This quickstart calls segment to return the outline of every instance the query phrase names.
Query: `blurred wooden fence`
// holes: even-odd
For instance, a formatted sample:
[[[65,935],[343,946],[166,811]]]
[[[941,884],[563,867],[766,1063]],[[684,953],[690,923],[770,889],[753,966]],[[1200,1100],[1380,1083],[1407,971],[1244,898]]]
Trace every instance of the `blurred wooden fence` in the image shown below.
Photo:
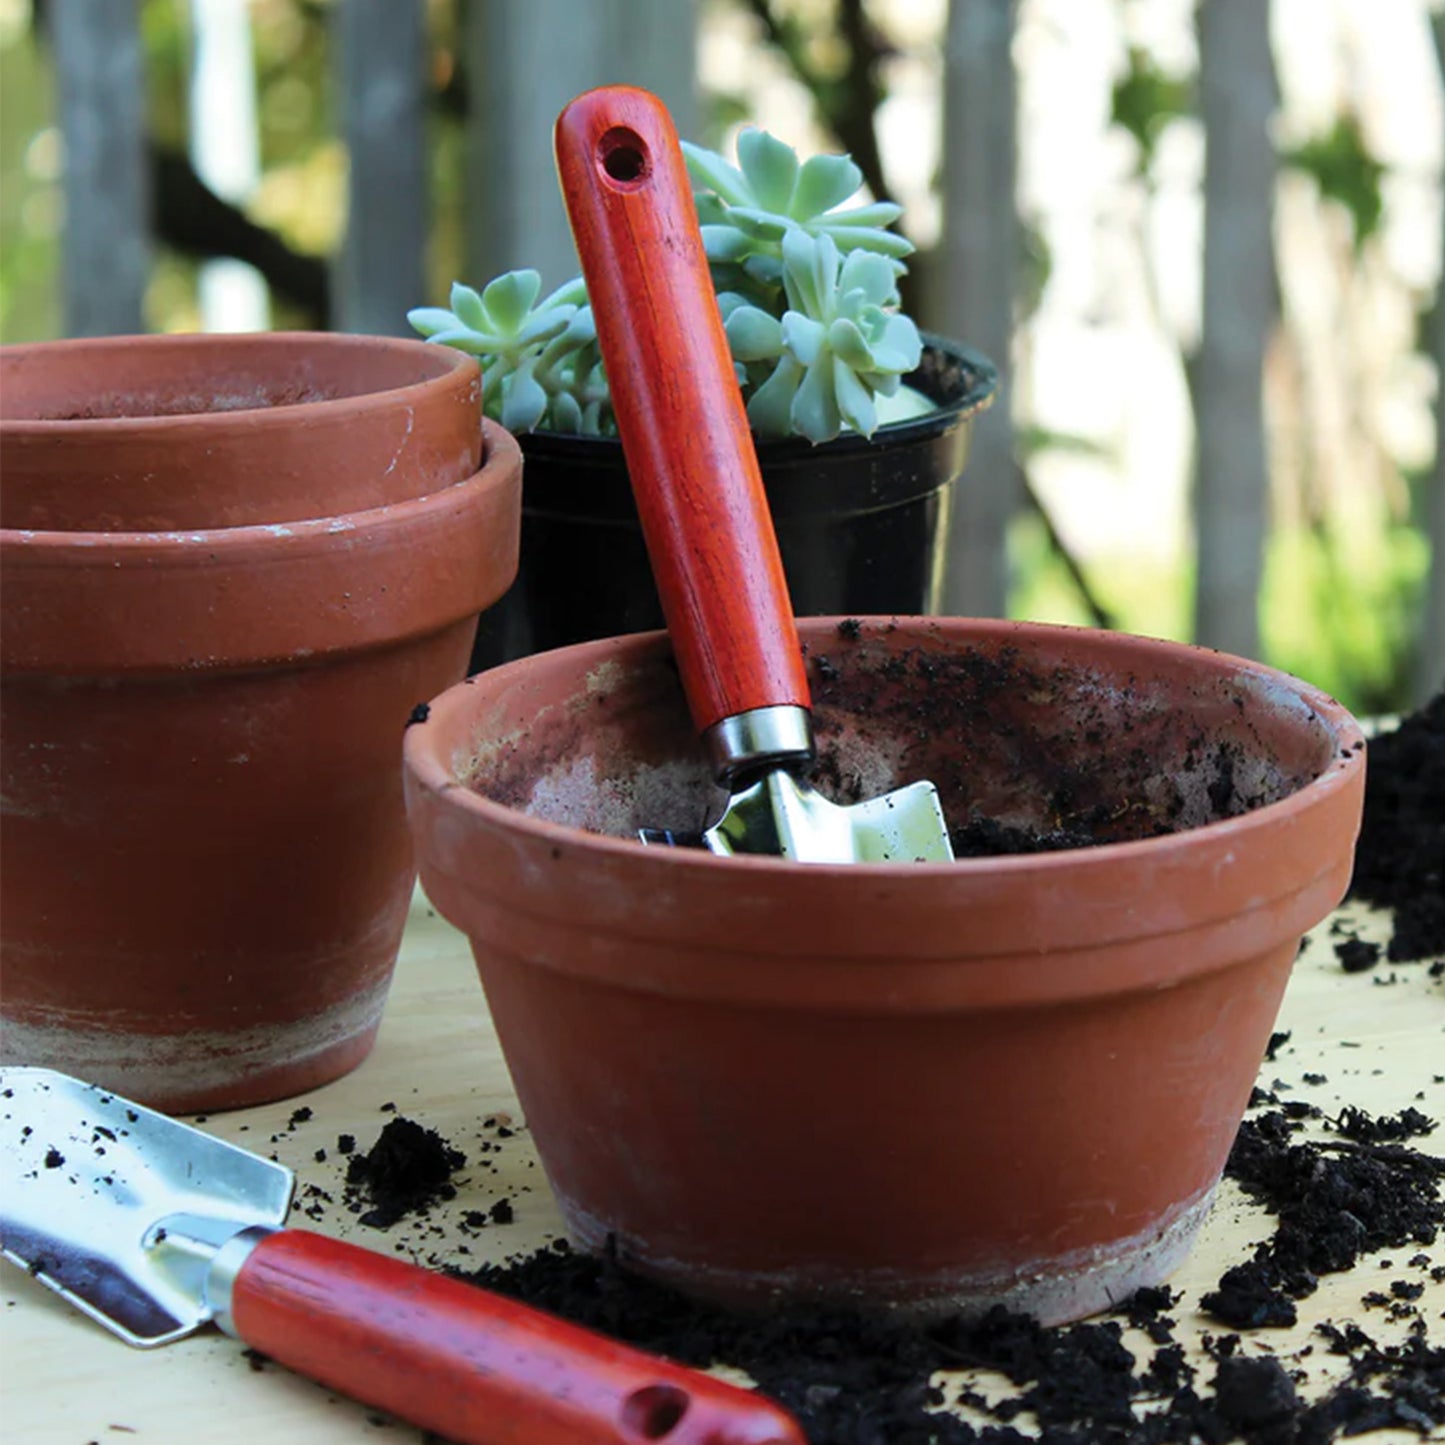
[[[1197,541],[1196,638],[1251,657],[1259,653],[1258,604],[1268,503],[1261,379],[1265,341],[1277,310],[1271,268],[1270,207],[1275,165],[1267,128],[1276,100],[1269,56],[1268,6],[1239,3],[1200,6],[1200,84],[1206,146],[1203,336],[1191,370],[1199,444],[1194,504]],[[684,134],[696,133],[696,0],[462,0],[464,58],[474,91],[465,154],[468,197],[466,275],[481,278],[524,263],[555,279],[576,270],[550,157],[551,120],[572,95],[601,82],[640,83],[664,97]],[[348,226],[331,282],[334,327],[365,332],[403,332],[405,310],[425,296],[423,264],[428,240],[427,52],[425,0],[338,0],[331,6],[340,126],[350,154]],[[143,74],[136,0],[52,0],[48,7],[66,146],[64,288],[66,334],[138,332],[151,255]],[[943,233],[933,311],[937,328],[966,339],[998,361],[1007,388],[1016,289],[1015,89],[1011,50],[1018,0],[949,0],[944,65]],[[951,612],[996,616],[1005,607],[1005,532],[1022,494],[1007,408],[999,405],[979,425],[968,478],[956,499],[945,601]],[[1434,559],[1416,688],[1421,700],[1445,683],[1445,471],[1437,454],[1430,511]],[[1435,336],[1435,359],[1445,376],[1445,326]]]

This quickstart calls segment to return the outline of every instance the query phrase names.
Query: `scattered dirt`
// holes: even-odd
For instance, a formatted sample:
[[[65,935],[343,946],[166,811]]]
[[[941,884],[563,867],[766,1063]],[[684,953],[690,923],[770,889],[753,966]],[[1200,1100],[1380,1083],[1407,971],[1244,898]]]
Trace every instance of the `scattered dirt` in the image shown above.
[[[1403,1140],[1432,1132],[1435,1122],[1413,1108],[1377,1120],[1350,1106],[1327,1123],[1341,1138],[1310,1142],[1296,1137],[1314,1120],[1324,1120],[1323,1112],[1313,1105],[1297,1104],[1244,1120],[1226,1166],[1226,1174],[1278,1220],[1273,1235],[1258,1246],[1252,1259],[1227,1271],[1216,1290],[1203,1298],[1203,1308],[1226,1325],[1244,1329],[1295,1323],[1294,1302],[1315,1292],[1319,1275],[1350,1269],[1364,1254],[1386,1247],[1433,1243],[1445,1219],[1445,1202],[1438,1187],[1445,1178],[1445,1161],[1403,1146]]]
[[[1032,1415],[1044,1445],[1187,1445],[1243,1439],[1251,1445],[1316,1445],[1365,1428],[1393,1425],[1426,1435],[1445,1424],[1445,1351],[1428,1345],[1421,1327],[1403,1347],[1380,1347],[1359,1327],[1321,1329],[1328,1349],[1352,1358],[1348,1378],[1318,1402],[1302,1402],[1284,1365],[1268,1354],[1248,1353],[1234,1332],[1208,1341],[1216,1371],[1207,1382],[1186,1358],[1168,1311],[1178,1300],[1166,1287],[1139,1292],[1113,1316],[1050,1329],[998,1307],[977,1320],[952,1319],[915,1327],[833,1310],[775,1310],[762,1317],[730,1314],[630,1273],[617,1257],[579,1255],[560,1241],[547,1251],[459,1276],[693,1366],[723,1363],[745,1370],[762,1391],[794,1411],[813,1445],[1026,1445],[1018,1426]],[[1001,1398],[936,1380],[940,1373],[970,1368],[997,1372],[1011,1384]],[[976,1426],[936,1411],[952,1402],[970,1406],[995,1423]],[[1154,1349],[1142,1360],[1124,1343],[1125,1324],[1144,1330]]]
[[[1445,695],[1443,691],[1422,709],[1403,720],[1396,728],[1370,741],[1367,756],[1367,788],[1362,829],[1356,852],[1351,895],[1392,912],[1394,929],[1386,951],[1392,963],[1445,958]]]

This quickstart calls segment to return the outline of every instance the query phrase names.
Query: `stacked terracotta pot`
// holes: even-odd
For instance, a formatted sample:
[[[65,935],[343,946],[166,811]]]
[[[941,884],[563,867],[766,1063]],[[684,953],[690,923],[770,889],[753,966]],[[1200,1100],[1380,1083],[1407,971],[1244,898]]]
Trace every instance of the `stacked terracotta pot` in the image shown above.
[[[415,877],[400,788],[400,738],[414,706],[463,676],[478,614],[504,591],[516,571],[521,459],[509,435],[481,422],[477,365],[450,350],[382,338],[275,334],[249,337],[151,337],[51,343],[0,350],[0,555],[5,601],[0,637],[3,688],[0,1057],[58,1067],[170,1109],[221,1107],[288,1095],[337,1077],[364,1058],[374,1039]]]

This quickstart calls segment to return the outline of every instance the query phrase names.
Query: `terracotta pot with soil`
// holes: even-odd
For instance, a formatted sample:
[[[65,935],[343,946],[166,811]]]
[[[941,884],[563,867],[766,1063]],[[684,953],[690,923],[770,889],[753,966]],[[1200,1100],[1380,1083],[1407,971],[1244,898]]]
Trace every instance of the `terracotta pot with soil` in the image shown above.
[[[463,676],[477,612],[501,594],[516,571],[520,453],[501,428],[480,429],[476,365],[420,344],[336,335],[149,337],[11,348],[1,353],[5,610],[0,628],[4,858],[0,878],[0,1058],[61,1068],[173,1111],[245,1105],[315,1087],[357,1065],[373,1043],[416,873],[401,797],[400,737],[414,705]]]
[[[1085,1315],[1167,1275],[1182,1258],[1208,1207],[1248,1098],[1302,934],[1335,906],[1348,885],[1364,785],[1363,737],[1346,711],[1318,692],[1273,670],[1205,650],[1095,631],[959,619],[804,620],[821,754],[817,783],[845,801],[924,776],[938,783],[959,853],[1037,849],[935,864],[814,865],[637,844],[639,824],[694,832],[717,803],[660,633],[587,644],[511,663],[446,692],[405,741],[408,801],[425,887],[438,909],[468,934],[509,1066],[573,1237],[694,1291],[747,1304],[800,1296],[920,1311],[1008,1303],[1054,1322]]]

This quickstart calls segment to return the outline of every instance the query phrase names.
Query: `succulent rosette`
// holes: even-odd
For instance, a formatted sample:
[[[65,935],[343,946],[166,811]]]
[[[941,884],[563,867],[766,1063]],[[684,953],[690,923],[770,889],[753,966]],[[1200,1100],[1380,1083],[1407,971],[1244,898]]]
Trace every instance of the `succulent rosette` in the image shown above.
[[[711,272],[751,427],[762,438],[798,435],[820,443],[849,430],[869,437],[880,423],[877,398],[894,396],[921,359],[922,345],[917,328],[899,309],[898,281],[913,245],[891,228],[902,209],[887,201],[848,206],[863,185],[861,172],[848,156],[819,155],[801,162],[793,149],[761,129],[748,128],[739,136],[737,166],[715,152],[683,142]],[[407,317],[422,337],[474,354],[482,364],[484,411],[511,430],[611,435],[616,429],[584,282],[578,277],[543,297],[538,272],[523,269],[500,275],[480,292],[459,282],[452,286],[449,308],[417,308]]]

